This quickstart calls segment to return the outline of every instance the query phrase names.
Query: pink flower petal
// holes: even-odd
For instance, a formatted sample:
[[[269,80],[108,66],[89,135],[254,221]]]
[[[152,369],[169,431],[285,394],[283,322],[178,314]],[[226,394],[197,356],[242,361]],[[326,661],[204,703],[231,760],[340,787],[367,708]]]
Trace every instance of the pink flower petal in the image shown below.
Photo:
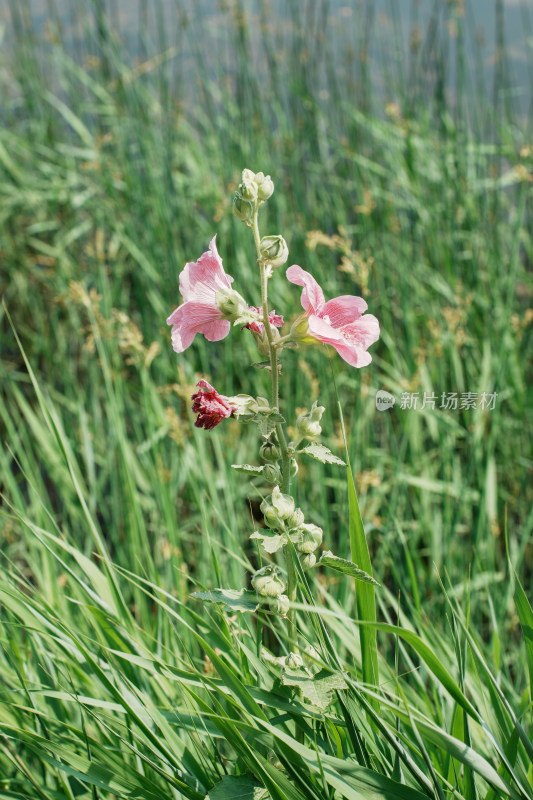
[[[378,340],[379,336],[379,323],[376,317],[370,314],[367,314],[351,323],[340,328],[343,337],[348,341],[352,341],[358,346],[366,349]]]
[[[351,323],[363,314],[368,308],[366,301],[360,297],[347,295],[343,295],[330,300],[325,304],[321,314],[324,317],[328,316],[334,328]]]
[[[218,341],[224,338],[230,333],[231,325],[229,321],[220,319],[222,320],[214,320],[203,325],[201,332],[208,341]]]
[[[191,301],[214,304],[216,292],[224,288],[230,288],[233,278],[225,273],[222,262],[216,247],[216,235],[210,242],[209,250],[202,254],[197,262],[188,262],[180,275],[180,291],[185,302]]]
[[[372,355],[362,348],[353,346],[343,345],[339,345],[336,349],[339,354],[346,362],[352,366],[359,368],[366,366],[372,362]]]
[[[293,265],[286,270],[286,276],[291,283],[304,287],[301,297],[302,307],[307,311],[311,310],[312,313],[320,313],[325,303],[325,300],[322,289],[312,275],[297,265]]]
[[[345,342],[340,331],[332,327],[332,325],[319,316],[311,314],[308,321],[308,334],[327,344],[336,345]]]

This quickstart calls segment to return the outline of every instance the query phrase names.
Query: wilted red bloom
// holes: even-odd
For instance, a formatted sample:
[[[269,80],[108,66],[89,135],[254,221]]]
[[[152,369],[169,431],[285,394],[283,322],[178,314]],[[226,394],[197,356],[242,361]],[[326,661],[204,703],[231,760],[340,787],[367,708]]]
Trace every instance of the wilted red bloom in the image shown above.
[[[236,407],[231,404],[228,397],[221,395],[205,380],[201,379],[196,385],[201,389],[191,397],[193,401],[192,409],[198,416],[194,426],[208,430],[213,428],[217,425],[224,419],[229,417],[236,411]]]
[[[277,328],[282,327],[284,323],[283,316],[276,314],[274,310],[269,312],[269,321],[271,326]],[[260,320],[252,322],[245,325],[242,327],[249,329],[262,336],[264,329],[264,323]],[[262,307],[254,307],[250,306],[250,311],[255,311],[257,314],[262,316]]]

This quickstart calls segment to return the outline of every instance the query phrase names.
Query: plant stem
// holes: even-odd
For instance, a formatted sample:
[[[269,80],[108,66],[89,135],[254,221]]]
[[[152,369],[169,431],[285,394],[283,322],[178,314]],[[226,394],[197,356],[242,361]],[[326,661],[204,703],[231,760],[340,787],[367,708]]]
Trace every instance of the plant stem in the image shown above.
[[[268,285],[269,273],[260,249],[260,236],[258,224],[258,209],[256,205],[251,223],[260,268],[261,284],[261,299],[265,334],[269,352],[271,379],[271,407],[279,412],[279,379],[278,354],[273,338],[269,319],[268,304]],[[287,443],[282,424],[277,422],[275,428],[281,455],[281,491],[286,494],[290,494],[290,458]],[[283,547],[287,571],[287,595],[291,604],[296,600],[297,592],[297,575],[294,563],[294,556],[290,543]],[[293,608],[287,612],[287,628],[290,652],[298,652],[297,637]]]
[[[261,282],[261,297],[265,335],[268,342],[271,378],[271,408],[279,410],[279,378],[278,357],[269,320],[268,303],[268,275],[266,266],[260,251],[260,237],[258,223],[258,210],[256,206],[252,220],[252,229],[260,268]],[[288,494],[290,490],[290,460],[286,438],[281,423],[277,423],[275,427],[281,454],[282,467],[281,465],[282,480],[281,491]]]

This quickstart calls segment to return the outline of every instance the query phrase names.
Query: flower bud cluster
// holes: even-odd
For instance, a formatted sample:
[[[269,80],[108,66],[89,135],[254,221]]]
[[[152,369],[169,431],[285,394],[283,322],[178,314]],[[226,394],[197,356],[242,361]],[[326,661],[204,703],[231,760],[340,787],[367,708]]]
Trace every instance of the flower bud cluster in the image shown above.
[[[280,491],[279,486],[275,486],[273,490],[269,502],[266,498],[261,504],[261,510],[263,514],[266,525],[271,528],[280,530],[296,528],[303,523],[304,517],[303,513],[300,508],[295,508],[294,500],[291,496],[284,494]]]
[[[235,195],[233,205],[233,212],[240,219],[247,223],[251,223],[254,213],[255,207],[260,205],[270,198],[274,190],[274,185],[269,175],[265,176],[263,172],[255,173],[248,169],[244,169],[242,173],[241,182]]]

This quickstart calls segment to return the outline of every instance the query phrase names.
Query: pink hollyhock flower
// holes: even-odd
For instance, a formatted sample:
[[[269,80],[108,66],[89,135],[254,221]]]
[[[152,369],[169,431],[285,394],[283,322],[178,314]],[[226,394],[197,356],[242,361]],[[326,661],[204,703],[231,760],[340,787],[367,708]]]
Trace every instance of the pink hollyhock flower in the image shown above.
[[[303,287],[301,302],[306,314],[307,328],[303,332],[301,320],[294,325],[296,336],[301,341],[317,340],[334,347],[346,362],[355,367],[367,366],[373,359],[366,349],[379,339],[379,323],[375,316],[369,314],[362,316],[368,307],[364,299],[355,296],[343,295],[326,302],[321,288],[312,275],[297,265],[292,265],[285,274],[290,282]]]
[[[202,254],[197,262],[188,262],[180,275],[179,284],[184,303],[174,310],[167,320],[167,324],[172,325],[172,347],[178,353],[189,347],[197,333],[201,333],[210,341],[217,341],[227,336],[231,326],[227,309],[228,303],[239,304],[242,298],[230,288],[233,278],[225,273],[221,259],[217,251],[216,236],[211,239],[208,251]],[[223,308],[226,303],[225,311],[220,309],[219,303]]]
[[[251,330],[255,333],[262,335],[264,330],[264,324],[260,318],[256,321],[254,321],[243,326],[243,327]],[[269,321],[271,326],[277,328],[282,327],[284,323],[283,316],[277,315],[274,310],[269,312]],[[250,306],[249,309],[251,312],[255,312],[262,318],[262,307],[254,307]]]
[[[219,394],[205,379],[201,379],[196,385],[201,389],[191,397],[193,401],[192,411],[199,414],[195,422],[195,426],[209,430],[213,428],[217,425],[224,419],[230,417],[238,408],[231,404],[228,397]]]

